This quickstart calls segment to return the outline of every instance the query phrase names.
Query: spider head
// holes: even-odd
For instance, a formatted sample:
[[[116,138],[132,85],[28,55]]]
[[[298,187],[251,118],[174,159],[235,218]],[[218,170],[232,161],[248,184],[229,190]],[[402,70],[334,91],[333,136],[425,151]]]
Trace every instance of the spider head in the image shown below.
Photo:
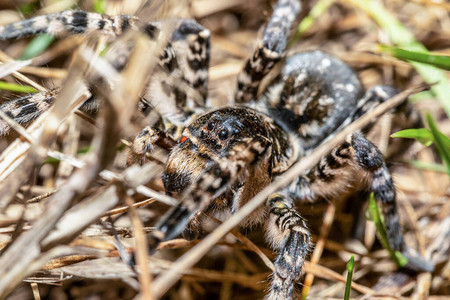
[[[230,148],[235,144],[245,138],[261,135],[266,136],[267,134],[265,123],[261,115],[248,108],[242,107],[225,107],[208,113],[201,116],[192,124],[186,129],[186,137],[191,140],[200,148],[212,153],[214,155],[220,157],[226,156]]]
[[[182,191],[198,178],[207,167],[220,159],[225,159],[230,149],[244,138],[253,137],[258,135],[267,136],[266,125],[261,115],[248,108],[235,108],[222,108],[202,115],[197,120],[184,130],[183,135],[178,144],[170,153],[166,169],[163,175],[163,181],[167,192],[169,193]]]

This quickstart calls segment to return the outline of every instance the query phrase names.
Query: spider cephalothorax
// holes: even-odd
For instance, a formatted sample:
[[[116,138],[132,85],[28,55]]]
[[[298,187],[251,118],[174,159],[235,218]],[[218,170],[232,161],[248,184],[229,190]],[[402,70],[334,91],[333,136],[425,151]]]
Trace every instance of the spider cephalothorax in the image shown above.
[[[394,88],[382,86],[373,88],[365,93],[356,74],[342,61],[321,51],[299,53],[283,58],[290,32],[301,10],[300,2],[295,0],[279,0],[257,48],[238,77],[237,89],[234,101],[236,105],[215,109],[206,106],[209,59],[209,31],[192,20],[178,20],[177,25],[161,57],[161,62],[151,78],[142,105],[153,108],[161,117],[157,127],[146,127],[136,138],[129,154],[128,164],[143,164],[156,143],[170,152],[162,178],[166,193],[179,199],[180,203],[166,214],[151,235],[151,248],[155,250],[159,242],[175,237],[184,231],[185,237],[196,238],[202,230],[202,212],[215,213],[225,211],[232,214],[275,179],[280,176],[300,158],[334,135],[338,130],[364,113],[397,93]],[[267,241],[279,251],[268,299],[288,299],[292,297],[295,281],[299,278],[303,263],[310,249],[310,234],[303,219],[295,208],[295,201],[315,201],[319,199],[333,199],[353,189],[368,190],[382,206],[390,247],[411,259],[410,267],[429,269],[433,268],[417,257],[413,257],[404,243],[397,214],[395,189],[381,152],[360,133],[354,133],[322,159],[316,166],[274,195],[243,222],[242,226],[265,223]],[[136,20],[127,16],[112,18],[95,14],[76,12],[65,12],[45,17],[40,22],[28,21],[31,25],[40,23],[40,28],[21,30],[22,26],[10,25],[0,29],[0,38],[20,37],[45,31],[42,22],[51,24],[53,34],[75,33],[116,28],[110,35],[118,35]],[[54,94],[40,94],[1,106],[12,117],[27,122],[40,113],[39,108],[33,101],[44,101],[47,107],[52,103]],[[279,61],[282,65],[281,71],[259,96],[258,89],[263,78]],[[143,30],[153,39],[163,21],[148,23]],[[119,71],[127,62],[123,60],[115,66]],[[18,107],[24,102],[29,108]],[[32,117],[29,112],[30,107],[34,109]],[[70,20],[77,23],[74,27]]]
[[[291,161],[296,160],[291,147],[293,146],[288,135],[269,117],[254,110],[246,107],[226,107],[207,113],[201,116],[185,129],[179,143],[171,150],[163,180],[167,192],[180,191],[196,181],[205,169],[227,156],[234,146],[245,141],[258,137],[262,139],[266,139],[271,148],[271,162],[268,169],[263,171],[271,175],[274,168],[276,172],[283,172]]]

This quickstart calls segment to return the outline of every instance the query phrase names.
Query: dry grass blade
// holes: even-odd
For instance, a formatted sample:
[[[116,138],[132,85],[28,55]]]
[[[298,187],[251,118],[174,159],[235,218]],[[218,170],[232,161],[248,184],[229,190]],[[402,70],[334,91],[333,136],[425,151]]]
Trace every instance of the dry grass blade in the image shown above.
[[[90,155],[87,164],[81,169],[77,170],[54,196],[48,204],[46,208],[46,213],[34,224],[33,228],[19,236],[10,246],[0,258],[0,272],[7,274],[2,279],[0,283],[0,298],[4,298],[23,278],[24,275],[30,274],[40,268],[46,262],[41,258],[44,256],[51,257],[52,249],[43,254],[44,246],[51,247],[55,240],[49,239],[49,234],[70,206],[74,197],[86,189],[96,177],[101,168],[101,161],[97,158],[104,156],[104,152],[109,150],[105,141],[107,137],[114,136],[111,131],[115,125],[111,124],[104,127],[104,131],[99,133],[96,140],[97,152]],[[44,156],[36,152],[28,161],[33,165],[34,160]],[[50,145],[51,138],[47,136],[46,139],[41,139],[41,145]],[[54,132],[54,129],[50,129],[47,122],[47,127],[44,127],[44,134]],[[59,120],[57,116],[53,116],[48,122]],[[62,116],[67,109],[60,108],[59,112]],[[27,255],[23,255],[22,249],[27,249]],[[100,215],[109,209],[107,207]],[[69,240],[75,238],[68,236]],[[30,152],[33,154],[36,150]],[[44,242],[47,238],[47,244]],[[54,114],[58,115],[58,111]]]
[[[195,17],[199,18],[212,14],[219,12],[223,10],[231,8],[231,7],[239,5],[242,2],[238,0],[227,1],[223,2],[213,2],[205,0],[202,0],[198,1],[194,1],[193,6],[193,13]]]
[[[129,206],[119,207],[111,210],[104,214],[104,216],[110,216],[123,213],[127,211],[132,207],[139,208],[137,207],[145,206],[152,203],[156,201],[154,198],[151,198],[137,203],[133,203],[133,204]]]
[[[31,283],[32,291],[33,291],[33,295],[35,300],[40,300],[41,298],[39,292],[38,284],[36,283]]]
[[[101,207],[100,211],[92,206],[90,208],[93,213],[92,218],[83,218],[84,222],[74,227],[70,225],[77,224],[72,218],[78,214],[77,207],[63,217],[75,196],[86,190],[89,185],[94,181],[100,171],[112,157],[109,153],[118,138],[116,134],[118,124],[114,122],[103,122],[103,129],[94,141],[97,151],[88,156],[88,160],[84,167],[76,171],[55,195],[47,205],[46,214],[35,223],[32,229],[18,237],[3,254],[0,260],[0,271],[7,274],[0,283],[0,298],[4,298],[22,279],[24,275],[29,274],[41,267],[44,262],[42,257],[46,248],[49,249],[44,256],[49,256],[54,246],[64,241],[71,240],[84,228],[118,203],[114,187],[110,188],[107,195],[108,201],[98,201],[102,197],[95,197],[90,201],[80,203],[82,212],[85,205],[96,205],[100,203]],[[39,144],[32,146],[22,166],[26,170],[33,169],[33,165],[43,160],[47,153],[46,149],[51,145],[54,140],[59,123],[72,111],[85,100],[77,96],[78,101],[70,103],[70,100],[74,98],[85,85],[77,79],[78,71],[76,63],[69,76],[67,84],[63,87],[53,108],[45,120]],[[15,169],[6,181],[21,182],[27,177]],[[113,111],[107,104],[104,113],[110,116],[117,115],[119,110]],[[57,226],[58,221],[61,221],[62,231],[53,231],[51,235],[48,234]],[[121,118],[130,118],[131,114],[124,113]],[[28,249],[26,256],[22,255],[21,249]],[[12,190],[11,197],[16,193]]]
[[[140,289],[143,299],[153,300],[152,285],[152,277],[147,263],[148,251],[148,244],[146,236],[143,231],[143,225],[136,211],[136,209],[133,205],[133,202],[131,198],[126,196],[126,202],[129,207],[130,215],[133,226],[136,243],[135,258],[136,258],[137,266],[139,267],[138,276],[140,284]]]
[[[32,75],[43,78],[58,79],[62,79],[61,80],[67,77],[67,71],[63,69],[51,68],[38,67],[28,66],[29,67],[25,67],[21,68],[21,73]]]
[[[85,101],[90,94],[85,92],[85,84],[75,78],[77,77],[73,74],[67,78],[71,88],[63,89],[58,98],[63,100],[55,102],[57,103],[51,111],[42,115],[37,122],[34,123],[31,129],[36,136],[39,137],[39,143],[30,146],[29,144],[20,140],[16,140],[7,150],[3,152],[0,158],[0,163],[3,164],[0,176],[1,180],[0,188],[3,192],[4,196],[0,205],[1,209],[5,209],[19,188],[27,179],[29,175],[29,170],[33,170],[38,163],[45,159],[47,155],[46,151],[54,141],[56,132],[61,122],[66,119],[69,113],[75,111],[80,104]],[[43,121],[40,129],[40,124],[39,120]]]
[[[318,277],[334,281],[338,281],[344,283],[346,282],[346,278],[343,276],[325,267],[321,266],[317,264],[310,264],[309,262],[305,262],[305,263],[304,267],[306,272],[313,274]],[[355,290],[366,295],[371,296],[377,293],[373,290],[362,285],[356,283],[352,281],[351,287]]]
[[[2,78],[21,69],[22,68],[29,65],[32,61],[30,60],[25,60],[23,61],[11,61],[1,64],[0,65],[0,78]]]
[[[35,142],[32,136],[24,128],[13,119],[6,114],[6,113],[1,110],[0,111],[0,119],[8,124],[8,126],[12,128],[15,132],[19,133],[19,134],[27,140],[25,141],[31,144]]]
[[[40,242],[41,248],[44,250],[52,247],[57,244],[63,244],[72,241],[77,236],[89,225],[97,220],[107,211],[118,204],[119,200],[115,186],[111,186],[96,193],[82,202],[74,206],[65,212],[63,217],[56,224],[55,229]]]
[[[19,80],[35,88],[36,90],[41,91],[46,91],[46,89],[45,88],[34,81],[25,76],[18,72],[13,72],[13,76]],[[14,60],[2,51],[0,51],[0,60],[4,62],[9,62],[14,61]]]
[[[98,256],[92,255],[68,255],[70,256],[66,256],[59,258],[51,260],[50,262],[44,265],[41,269],[44,270],[50,270],[54,269],[59,268],[77,263],[96,258]]]
[[[319,263],[320,258],[322,254],[325,244],[327,238],[333,222],[334,220],[336,208],[334,204],[330,203],[324,216],[324,219],[320,233],[320,236],[318,240],[315,244],[314,250],[310,260],[310,264],[315,264]],[[308,295],[309,290],[313,283],[314,279],[314,274],[308,273],[305,278],[304,282],[304,286],[302,290],[303,299]]]
[[[33,228],[19,237],[0,258],[0,270],[4,275],[0,284],[0,298],[3,299],[22,280],[24,275],[29,274],[39,269],[42,265],[32,263],[41,255],[41,241],[46,238],[50,231],[52,231],[55,225],[67,209],[75,195],[79,192],[81,188],[90,184],[97,174],[98,170],[98,165],[94,162],[81,169],[74,173],[65,185],[65,188],[53,197],[47,208],[46,214],[34,224]],[[27,249],[27,255],[23,255],[22,249]]]
[[[232,233],[246,246],[257,254],[270,270],[274,271],[274,266],[272,262],[256,245],[243,235],[237,231],[233,229]]]

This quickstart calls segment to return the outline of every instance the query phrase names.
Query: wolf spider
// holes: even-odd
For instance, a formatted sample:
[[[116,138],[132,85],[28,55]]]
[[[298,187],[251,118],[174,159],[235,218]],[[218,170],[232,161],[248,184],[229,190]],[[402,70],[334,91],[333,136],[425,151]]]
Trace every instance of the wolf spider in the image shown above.
[[[177,25],[162,55],[158,75],[150,80],[148,92],[143,96],[140,109],[151,108],[160,114],[161,120],[156,127],[147,127],[135,138],[128,157],[128,165],[146,163],[146,155],[158,144],[170,151],[165,171],[162,176],[166,193],[180,200],[179,204],[168,212],[151,235],[150,247],[155,250],[159,243],[182,234],[190,240],[202,235],[204,212],[215,214],[227,212],[232,214],[287,170],[300,158],[311,152],[345,126],[372,108],[396,94],[398,90],[387,86],[377,86],[365,92],[355,72],[338,58],[320,51],[294,53],[285,58],[285,51],[291,30],[298,21],[302,6],[298,0],[279,0],[254,52],[239,75],[234,99],[235,105],[213,109],[207,105],[210,32],[193,20],[183,19],[177,21]],[[356,132],[335,148],[314,167],[277,193],[269,197],[265,204],[251,214],[241,225],[247,227],[264,223],[267,240],[278,253],[267,299],[289,299],[293,297],[294,285],[299,278],[304,261],[311,249],[311,236],[304,219],[295,207],[295,201],[315,201],[319,199],[333,199],[352,190],[369,190],[382,208],[390,247],[410,258],[409,267],[419,269],[425,265],[420,257],[412,255],[402,236],[397,211],[394,185],[381,152],[360,132]],[[44,32],[59,36],[97,31],[115,37],[136,24],[138,18],[123,15],[114,17],[81,11],[67,11],[39,17],[0,27],[0,39],[20,38]],[[55,91],[25,97],[3,104],[1,109],[18,122],[25,123],[35,118],[53,102]],[[262,93],[257,93],[262,80],[278,62],[282,65],[281,70]],[[147,23],[142,29],[152,38],[160,31],[161,22]],[[95,98],[81,106],[82,111],[96,109]],[[167,78],[173,78],[190,88],[184,90]],[[122,69],[126,62],[117,62],[116,69]],[[412,114],[405,103],[403,113]],[[195,100],[195,94],[200,95],[201,101]],[[2,131],[9,129],[3,125]]]

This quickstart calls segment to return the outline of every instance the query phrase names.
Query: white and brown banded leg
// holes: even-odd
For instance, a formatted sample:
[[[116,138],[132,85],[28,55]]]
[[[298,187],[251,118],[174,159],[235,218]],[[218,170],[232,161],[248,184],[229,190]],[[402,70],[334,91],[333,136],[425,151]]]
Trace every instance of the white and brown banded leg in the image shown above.
[[[53,105],[55,98],[59,91],[58,87],[47,91],[40,92],[22,97],[3,103],[0,107],[1,110],[18,123],[22,125],[26,125],[34,120]],[[80,111],[90,114],[98,111],[100,105],[99,100],[92,96],[82,104],[79,108]],[[8,125],[4,121],[0,119],[0,136],[8,134],[10,129]]]
[[[204,210],[216,199],[233,187],[237,186],[242,187],[247,183],[248,173],[249,169],[260,164],[265,166],[270,159],[270,143],[266,138],[258,136],[254,138],[245,138],[236,144],[228,151],[227,155],[214,162],[197,178],[193,182],[189,182],[190,178],[182,178],[178,175],[163,175],[163,180],[166,187],[177,184],[166,181],[170,180],[187,181],[185,188],[178,193],[181,195],[180,204],[169,211],[156,226],[156,230],[152,234],[149,239],[150,248],[155,249],[161,241],[171,239],[177,236],[183,232],[193,216]],[[267,174],[270,170],[264,170]],[[264,188],[266,186],[261,186],[260,189]],[[168,194],[172,194],[170,190]]]
[[[320,162],[304,176],[300,177],[287,189],[291,197],[311,201],[321,198],[332,199],[351,190],[365,186],[368,191],[373,194],[375,199],[381,208],[384,218],[389,245],[394,250],[400,252],[409,257],[410,261],[407,267],[413,269],[429,270],[433,267],[422,258],[412,256],[404,241],[399,220],[396,201],[396,192],[392,178],[387,168],[383,157],[378,148],[360,134],[354,133],[348,140],[332,150],[330,154],[322,158]]]
[[[282,57],[286,48],[289,36],[292,29],[301,10],[301,1],[297,0],[279,0],[276,4],[271,18],[267,26],[264,31],[263,36],[252,56],[246,63],[244,68],[238,76],[235,100],[238,103],[245,103],[255,99],[261,81],[264,77]]]
[[[49,91],[41,92],[29,95],[13,100],[3,103],[0,107],[0,109],[19,124],[25,125],[34,120],[49,108],[53,104],[57,90],[55,89]],[[0,136],[9,133],[10,129],[9,125],[0,118]]]
[[[120,35],[123,31],[133,26],[138,18],[126,15],[112,16],[78,10],[68,10],[61,12],[39,16],[0,27],[0,40],[24,38],[44,33],[50,34],[56,37],[60,37],[72,34],[85,34],[97,31],[101,32],[106,35],[113,37]]]
[[[161,70],[156,72],[152,77],[147,91],[144,96],[162,117],[166,128],[185,126],[193,113],[202,112],[207,97],[208,81],[208,73],[210,53],[210,32],[205,28],[193,20],[189,19],[177,20],[177,26],[172,34],[171,39],[164,53],[160,59]],[[157,23],[149,24],[145,28],[158,25]]]
[[[333,149],[330,154],[322,158],[318,164],[314,167],[305,175],[300,177],[288,187],[289,193],[292,197],[309,201],[314,201],[321,198],[330,199],[336,198],[352,189],[365,186],[373,193],[375,198],[381,205],[385,218],[390,245],[394,250],[402,251],[404,246],[403,238],[400,232],[400,227],[397,213],[395,197],[395,188],[390,174],[387,168],[382,155],[376,147],[369,141],[359,134],[353,134],[350,138],[339,146]]]
[[[192,113],[199,110],[206,100],[207,95],[210,41],[210,32],[192,19],[184,19],[179,21],[165,50],[160,60],[161,71],[154,75],[149,85],[146,95],[150,100],[142,101],[143,107],[147,107],[146,101],[158,111],[166,128],[183,128]],[[176,143],[172,138],[158,129],[146,127],[137,136],[129,153],[127,164],[137,163],[142,164],[146,161],[145,154],[151,152],[155,143],[161,143],[164,148],[169,149]],[[157,23],[148,23],[144,30],[153,38],[159,30]],[[197,97],[192,91],[200,92]]]
[[[299,279],[304,261],[311,249],[311,240],[310,233],[301,215],[294,209],[292,200],[278,194],[270,197],[266,204],[269,210],[269,218],[266,223],[266,236],[268,240],[274,248],[279,250],[278,255],[274,263],[274,270],[270,289],[266,298],[273,300],[283,300],[292,299],[295,286],[295,282]]]
[[[207,97],[208,89],[208,72],[210,57],[210,31],[199,24],[195,21],[190,19],[182,19],[173,33],[171,43],[177,57],[179,67],[183,75],[183,78],[191,89],[188,93],[188,101],[187,105],[191,110],[199,105],[204,105]],[[194,99],[193,91],[197,91],[201,99]],[[192,104],[188,102],[193,100]]]
[[[148,98],[151,106],[156,108],[170,122],[179,126],[188,119],[190,113],[185,113],[187,106],[197,108],[190,100],[195,99],[198,103],[203,104],[207,93],[209,57],[209,31],[193,20],[180,20],[167,45],[159,58],[161,70],[156,70],[149,88]],[[78,11],[65,11],[36,17],[0,27],[0,40],[5,39],[22,38],[42,33],[47,33],[57,37],[73,34],[86,34],[96,31],[111,37],[116,37],[122,34],[128,28],[137,28],[137,17],[123,15],[114,16]],[[112,66],[119,72],[125,68],[134,47],[129,43],[112,43],[105,57]],[[163,20],[146,24],[142,29],[154,41],[159,35]],[[98,102],[92,101],[86,105],[86,109],[91,111],[98,109]],[[172,40],[178,51],[175,51],[170,40]]]

